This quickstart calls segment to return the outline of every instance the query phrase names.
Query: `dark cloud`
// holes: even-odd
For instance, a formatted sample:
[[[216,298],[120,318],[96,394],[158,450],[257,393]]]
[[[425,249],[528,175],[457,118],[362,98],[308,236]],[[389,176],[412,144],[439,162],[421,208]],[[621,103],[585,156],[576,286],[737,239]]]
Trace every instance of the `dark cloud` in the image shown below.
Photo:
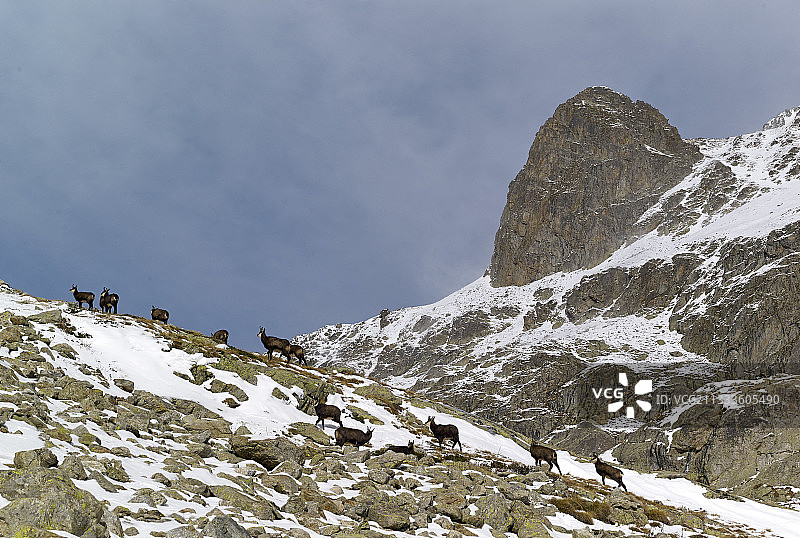
[[[286,337],[331,323],[364,319],[383,309],[432,302],[481,275],[487,266],[508,183],[523,164],[536,131],[557,105],[589,85],[604,84],[658,107],[686,137],[727,136],[755,130],[783,108],[800,105],[798,19],[793,2],[683,2],[660,5],[637,2],[409,2],[397,3],[326,2],[98,2],[4,2],[0,7],[0,278],[39,296],[67,298],[71,283],[98,291],[107,284],[121,295],[120,310],[144,315],[152,304],[169,309],[176,324],[205,331],[228,327],[232,343],[254,349],[258,325]]]

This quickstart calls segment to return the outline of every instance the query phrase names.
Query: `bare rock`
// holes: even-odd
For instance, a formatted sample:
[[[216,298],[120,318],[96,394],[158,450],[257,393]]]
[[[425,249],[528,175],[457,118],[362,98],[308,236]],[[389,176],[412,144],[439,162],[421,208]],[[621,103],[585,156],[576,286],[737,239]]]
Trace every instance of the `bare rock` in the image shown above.
[[[525,165],[510,185],[506,205],[496,237],[490,272],[493,286],[524,285],[552,273],[592,267],[601,262],[633,235],[649,231],[640,229],[635,225],[640,216],[665,192],[685,177],[700,157],[699,148],[682,140],[678,132],[655,108],[641,101],[633,102],[627,97],[607,88],[593,87],[585,90],[558,107],[537,133]],[[650,230],[658,224],[650,223]]]
[[[206,524],[203,528],[203,536],[214,538],[251,538],[250,534],[240,525],[230,517],[225,515],[217,515]]]
[[[389,500],[381,500],[371,505],[367,512],[367,519],[374,521],[383,528],[391,530],[402,531],[407,530],[410,525],[410,514],[396,503]]]
[[[134,390],[134,382],[126,379],[114,379],[113,381],[116,386],[121,389],[127,392],[132,393]]]
[[[17,452],[14,457],[14,464],[17,468],[24,469],[37,467],[44,468],[56,467],[58,463],[57,457],[47,448],[41,448],[37,449]]]
[[[302,449],[287,439],[280,437],[274,439],[254,440],[245,437],[237,436],[233,436],[230,441],[231,452],[240,458],[252,460],[262,465],[268,470],[272,470],[283,461],[293,461],[301,465],[305,459],[305,454]]]
[[[57,309],[41,312],[33,315],[27,316],[27,321],[31,322],[44,323],[56,324],[62,321],[62,315],[61,310]]]
[[[61,470],[54,468],[30,468],[11,471],[0,471],[0,495],[10,502],[0,510],[0,535],[11,536],[19,529],[24,528],[60,530],[79,536],[109,537],[111,532],[121,537],[122,528],[116,515],[109,512],[91,493],[77,488]]]
[[[506,532],[510,530],[514,522],[510,510],[510,505],[503,495],[497,494],[491,494],[479,498],[475,503],[478,508],[477,515],[483,523],[488,525],[498,532]]]

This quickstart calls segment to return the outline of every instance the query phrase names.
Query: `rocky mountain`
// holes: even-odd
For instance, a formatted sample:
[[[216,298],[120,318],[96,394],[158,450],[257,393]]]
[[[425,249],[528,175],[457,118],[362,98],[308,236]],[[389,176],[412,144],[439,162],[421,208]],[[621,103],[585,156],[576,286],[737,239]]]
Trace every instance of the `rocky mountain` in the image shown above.
[[[242,538],[293,537],[373,538],[418,536],[440,538],[519,536],[526,538],[544,537],[679,536],[789,536],[800,524],[799,512],[747,501],[720,498],[720,493],[679,478],[623,470],[627,491],[598,483],[594,466],[586,459],[558,451],[559,474],[549,472],[547,463],[537,468],[528,452],[529,438],[420,395],[340,371],[302,367],[224,345],[203,334],[133,316],[82,310],[77,304],[31,297],[0,280],[0,536],[53,538],[126,536]],[[315,424],[314,405],[322,399],[343,409],[343,425],[373,432],[369,443],[359,448],[333,444],[334,424]],[[425,422],[431,415],[438,422],[457,426],[464,451],[438,446]],[[391,444],[406,447],[412,441],[413,453],[391,451]]]
[[[539,129],[525,165],[510,185],[507,200],[496,236],[490,271],[492,286],[525,285],[558,271],[566,272],[595,266],[607,258],[627,240],[636,235],[648,232],[659,224],[655,218],[639,223],[639,217],[657,202],[660,197],[689,173],[701,156],[696,146],[682,140],[677,130],[653,107],[641,101],[633,102],[625,96],[606,88],[588,88],[558,107],[552,117]]]
[[[721,490],[787,506],[800,507],[800,433],[796,395],[800,381],[800,108],[788,110],[764,125],[761,131],[725,139],[684,140],[656,109],[606,88],[588,88],[560,106],[537,134],[524,167],[511,183],[488,274],[432,305],[388,311],[363,322],[325,327],[301,338],[308,354],[320,365],[340,367],[433,397],[527,435],[536,435],[580,455],[611,450],[619,461],[639,469],[676,473]]]

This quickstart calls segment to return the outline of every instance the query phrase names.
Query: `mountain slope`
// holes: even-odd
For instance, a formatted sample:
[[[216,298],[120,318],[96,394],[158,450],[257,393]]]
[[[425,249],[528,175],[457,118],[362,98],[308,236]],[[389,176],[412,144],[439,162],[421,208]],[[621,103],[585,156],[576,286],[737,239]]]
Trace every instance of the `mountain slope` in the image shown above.
[[[630,191],[624,190],[621,202],[592,192],[615,192],[615,184],[628,181],[613,165],[609,174],[581,180],[587,176],[536,176],[543,149],[571,147],[573,135],[555,141],[551,127],[539,131],[525,168],[512,183],[497,242],[506,242],[504,229],[524,230],[523,237],[557,237],[560,246],[534,253],[546,261],[530,274],[537,279],[520,286],[494,286],[519,280],[506,271],[496,252],[491,273],[436,303],[389,312],[360,323],[328,326],[300,339],[319,365],[346,367],[392,384],[419,391],[527,434],[556,435],[567,449],[581,444],[568,431],[586,418],[601,426],[619,459],[639,468],[678,471],[701,482],[781,504],[798,505],[797,449],[798,424],[794,393],[800,360],[800,107],[772,119],[760,132],[724,139],[700,139],[681,142],[697,149],[698,158],[684,176],[659,179],[657,196],[647,190],[648,207],[632,205]],[[604,149],[625,139],[616,118],[632,115],[631,107],[643,110],[665,131],[672,129],[651,109],[601,88],[589,89],[567,102],[571,107],[597,106],[599,113],[582,113],[581,132],[614,135],[587,145],[588,158],[577,148],[572,162],[559,162],[558,170],[587,170],[598,154],[651,156],[652,161],[633,168],[650,170],[675,152],[648,145],[632,130],[630,148]],[[609,413],[607,398],[596,392],[619,385],[619,374],[653,381],[649,412],[639,408],[634,420],[626,420],[625,409]],[[740,379],[755,381],[739,386],[742,398],[755,391],[775,391],[771,401],[745,411],[725,400],[724,383]],[[532,218],[542,210],[553,216],[551,196],[584,188],[589,191],[562,221]],[[620,208],[621,215],[600,220],[625,224],[590,225],[615,232],[583,237],[574,225]],[[684,409],[685,401],[709,402],[709,393],[717,399],[705,416],[702,434],[690,433],[690,416],[700,414],[702,405]],[[747,412],[769,418],[780,440],[763,442],[770,435],[745,420],[733,427]],[[733,450],[722,434],[740,435],[753,452]],[[527,203],[514,193],[533,193],[550,188],[551,195],[531,195]],[[709,461],[728,461],[718,472]],[[587,198],[598,200],[598,208],[585,204]],[[633,402],[632,384],[624,397]],[[741,476],[741,468],[754,469],[750,475]],[[553,229],[530,229],[543,223]],[[565,116],[561,106],[554,117]]]
[[[659,532],[675,535],[788,536],[800,522],[798,513],[751,502],[708,498],[706,490],[681,479],[672,480],[625,470],[625,481],[631,494],[598,483],[592,464],[559,451],[563,477],[531,468],[526,439],[456,410],[357,376],[260,360],[258,356],[217,343],[204,335],[132,316],[105,314],[78,309],[74,304],[31,297],[0,282],[0,496],[0,535],[7,536],[260,536],[325,536],[344,537],[413,536],[490,536],[507,530],[521,536],[591,536],[612,529],[625,535]],[[371,444],[363,450],[330,446],[332,427],[316,427],[308,408],[326,394],[328,401],[346,408],[345,425],[375,428]],[[428,416],[459,426],[464,453],[435,447],[423,422]],[[414,439],[416,456],[381,451],[387,444],[404,444]]]

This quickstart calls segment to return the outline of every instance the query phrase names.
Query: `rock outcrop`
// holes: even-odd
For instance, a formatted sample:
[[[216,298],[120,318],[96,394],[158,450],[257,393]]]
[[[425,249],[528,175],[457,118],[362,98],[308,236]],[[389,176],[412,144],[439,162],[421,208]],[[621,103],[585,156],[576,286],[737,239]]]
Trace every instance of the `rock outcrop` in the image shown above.
[[[657,223],[651,222],[647,228],[636,224],[642,214],[658,200],[660,196],[687,176],[701,155],[696,146],[681,139],[677,131],[658,110],[641,101],[635,101],[608,88],[592,87],[581,92],[560,106],[538,131],[525,165],[511,184],[497,234],[490,269],[491,283],[495,286],[524,285],[556,272],[593,267],[607,258],[626,241],[655,227]]]
[[[10,502],[0,510],[0,535],[7,536],[28,535],[23,533],[39,529],[48,529],[66,531],[76,536],[109,537],[112,533],[118,536],[122,536],[122,528],[118,518],[90,493],[75,486],[71,479],[61,470],[44,468],[36,464],[30,467],[11,471],[0,471],[0,495]]]

